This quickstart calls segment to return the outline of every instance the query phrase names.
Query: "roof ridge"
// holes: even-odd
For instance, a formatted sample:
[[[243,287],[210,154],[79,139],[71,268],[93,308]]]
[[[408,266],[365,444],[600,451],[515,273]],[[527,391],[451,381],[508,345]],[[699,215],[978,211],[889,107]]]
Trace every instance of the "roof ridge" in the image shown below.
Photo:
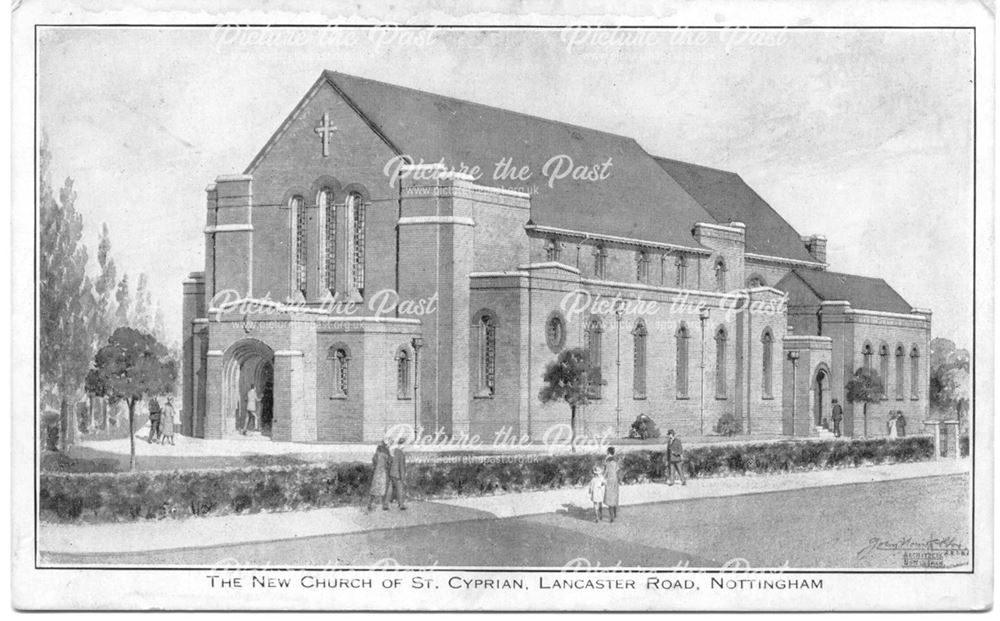
[[[462,104],[519,116],[567,128],[583,130],[626,140],[638,145],[638,143],[634,137],[558,120],[500,107],[420,89],[341,72],[327,69],[322,73],[329,78],[340,76],[363,81],[395,89],[408,91],[425,96],[430,96]]]

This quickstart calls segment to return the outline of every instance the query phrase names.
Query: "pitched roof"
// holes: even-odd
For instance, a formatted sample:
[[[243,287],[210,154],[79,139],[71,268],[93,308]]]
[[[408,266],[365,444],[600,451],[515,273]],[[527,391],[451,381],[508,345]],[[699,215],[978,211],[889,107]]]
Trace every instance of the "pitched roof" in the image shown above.
[[[716,220],[631,138],[327,70],[324,76],[392,143],[417,162],[434,163],[444,158],[447,168],[478,165],[484,173],[479,183],[494,186],[531,186],[539,191],[531,197],[531,219],[534,224],[696,248],[700,246],[691,234],[694,223]],[[606,180],[589,181],[566,178],[549,183],[542,170],[551,157],[569,156],[575,166],[596,166],[611,159],[610,175]],[[504,158],[510,158],[513,167],[529,166],[532,173],[530,181],[493,180],[494,166]]]
[[[854,309],[910,314],[912,307],[883,279],[817,270],[795,269],[786,278],[797,276],[823,301],[848,301]]]
[[[739,221],[746,225],[746,248],[748,252],[802,261],[816,262],[815,258],[808,253],[798,233],[736,173],[660,157],[655,157],[657,163],[691,195],[707,211],[720,223]]]

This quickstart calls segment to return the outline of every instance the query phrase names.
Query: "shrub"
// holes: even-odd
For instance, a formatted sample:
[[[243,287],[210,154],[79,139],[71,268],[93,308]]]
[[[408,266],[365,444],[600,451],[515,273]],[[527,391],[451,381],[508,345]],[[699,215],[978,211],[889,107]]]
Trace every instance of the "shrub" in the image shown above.
[[[371,477],[371,466],[358,463],[330,464],[309,463],[221,470],[102,473],[43,472],[40,477],[39,504],[42,521],[115,521],[233,514],[363,504],[367,498]],[[772,473],[811,469],[933,459],[933,440],[926,436],[911,436],[895,440],[787,442],[701,446],[685,452],[685,467],[692,478],[753,473]],[[582,454],[541,456],[536,460],[465,460],[454,463],[416,463],[410,467],[407,478],[407,494],[416,499],[479,495],[586,485],[593,467],[604,455]],[[664,480],[666,473],[663,452],[640,450],[621,454],[622,479],[626,483]]]
[[[737,418],[730,414],[723,414],[715,426],[714,430],[721,435],[731,436],[742,433],[742,423],[741,419]]]
[[[644,414],[640,414],[630,427],[629,437],[635,439],[651,439],[660,437],[660,432],[654,421],[648,416]]]

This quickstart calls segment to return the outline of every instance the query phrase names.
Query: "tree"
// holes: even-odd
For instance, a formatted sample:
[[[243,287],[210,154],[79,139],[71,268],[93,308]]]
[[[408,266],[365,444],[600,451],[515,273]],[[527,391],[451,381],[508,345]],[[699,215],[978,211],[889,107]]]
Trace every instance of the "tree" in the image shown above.
[[[970,377],[968,366],[955,365],[948,368],[940,374],[938,393],[940,402],[955,408],[956,420],[963,421],[964,415],[968,410],[971,392]]]
[[[128,274],[125,273],[118,285],[115,294],[117,306],[115,316],[117,327],[124,327],[130,325],[130,320],[132,303],[129,282]]]
[[[170,356],[166,347],[149,334],[127,327],[115,329],[107,344],[98,351],[94,358],[94,366],[87,375],[86,382],[87,389],[91,394],[107,398],[112,405],[122,400],[128,406],[128,415],[130,446],[130,470],[135,470],[135,405],[145,398],[171,392],[176,381],[177,373],[176,363]]]
[[[95,307],[91,282],[86,274],[87,250],[81,242],[83,224],[82,217],[75,209],[76,196],[72,179],[67,178],[57,198],[54,194],[49,180],[51,157],[47,137],[44,133],[39,152],[39,285],[38,298],[40,323],[38,361],[44,399],[58,405],[61,443],[64,450],[70,442],[75,426],[72,419],[74,412],[69,403],[80,394],[93,348],[90,319]]]
[[[879,402],[884,392],[883,382],[876,370],[862,367],[856,371],[846,386],[846,398],[850,403],[863,403],[863,434],[867,439],[868,423],[867,409],[869,404]]]
[[[562,351],[555,361],[548,364],[543,375],[544,384],[539,394],[539,398],[543,404],[562,402],[569,404],[571,416],[571,448],[575,453],[575,444],[576,432],[575,427],[577,407],[588,405],[592,387],[602,381],[600,368],[590,365],[588,351],[579,347]]]
[[[148,279],[145,273],[140,273],[134,296],[134,303],[130,319],[129,325],[138,330],[149,333],[153,333],[154,328],[153,321],[153,314],[154,310],[148,283]]]
[[[104,222],[98,244],[97,259],[100,272],[94,282],[94,288],[98,311],[94,313],[94,324],[95,348],[108,339],[116,326],[115,316],[116,306],[116,266],[114,260],[110,257],[111,244],[108,226]]]
[[[970,355],[966,349],[957,349],[954,343],[948,339],[936,338],[931,343],[931,350],[929,391],[931,405],[938,410],[949,411],[954,410],[957,420],[961,421],[969,406],[971,390],[970,363]]]

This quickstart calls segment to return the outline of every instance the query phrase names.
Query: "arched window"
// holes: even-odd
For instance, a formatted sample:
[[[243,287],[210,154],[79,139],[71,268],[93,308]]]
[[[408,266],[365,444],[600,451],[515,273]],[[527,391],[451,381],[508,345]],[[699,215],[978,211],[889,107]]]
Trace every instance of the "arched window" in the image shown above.
[[[410,379],[411,375],[410,366],[410,356],[406,347],[401,347],[397,353],[396,357],[397,373],[397,399],[407,399],[411,398],[411,388]]]
[[[688,395],[688,369],[689,365],[688,356],[688,344],[689,334],[686,325],[682,323],[679,327],[676,333],[676,397],[685,399]]]
[[[307,237],[307,217],[302,197],[296,195],[291,198],[289,204],[293,226],[292,246],[293,266],[293,275],[294,291],[301,292],[302,296],[307,296],[307,262],[308,258]]]
[[[334,397],[346,398],[349,393],[349,363],[350,357],[346,348],[335,346],[328,351],[328,359],[331,361],[333,374],[333,389]]]
[[[642,283],[648,283],[649,277],[649,257],[647,251],[638,251],[636,257],[636,274],[637,282]]]
[[[682,255],[678,255],[675,260],[676,274],[676,287],[682,289],[687,287],[687,280],[688,262],[686,257]]]
[[[722,292],[726,292],[726,272],[727,270],[725,262],[723,258],[719,257],[714,264],[714,271],[716,287],[717,291]]]
[[[919,399],[920,397],[919,387],[920,383],[920,365],[919,358],[920,354],[918,349],[915,345],[911,351],[911,399]]]
[[[348,283],[352,291],[362,295],[364,289],[365,251],[365,206],[363,197],[357,192],[352,192],[348,195],[346,204],[347,212],[347,225],[348,241],[347,264]]]
[[[487,311],[481,311],[475,325],[477,336],[478,367],[477,388],[476,397],[491,397],[495,394],[496,386],[496,330],[497,322],[493,314]]]
[[[606,273],[607,253],[607,249],[603,246],[596,246],[594,252],[594,276],[597,278],[604,278]]]
[[[758,274],[754,274],[748,279],[747,284],[747,288],[756,288],[765,287],[766,285],[764,278]]]
[[[883,343],[879,347],[880,365],[880,378],[882,381],[882,399],[888,399],[889,364],[889,350],[887,344]]]
[[[590,321],[586,330],[588,361],[589,367],[595,367],[599,369],[602,367],[602,343],[603,327],[600,318],[594,317]],[[601,382],[592,382],[589,388],[591,398],[601,399]]]
[[[321,281],[326,290],[333,294],[335,293],[336,279],[336,207],[333,194],[329,189],[323,189],[317,194],[317,206],[323,225],[323,254],[321,265],[323,272]]]
[[[897,345],[895,352],[896,364],[895,370],[896,398],[898,400],[904,399],[904,377],[905,351],[902,345]]]
[[[773,362],[773,337],[770,329],[765,329],[762,338],[762,394],[763,398],[771,398],[773,386],[772,370]]]
[[[724,327],[720,326],[716,332],[715,338],[716,348],[716,371],[715,375],[716,391],[716,399],[727,399],[727,375],[726,371],[727,349],[727,335]]]
[[[866,369],[872,369],[872,362],[873,352],[871,344],[866,342],[863,347],[862,350],[863,367]]]
[[[647,356],[646,347],[648,331],[643,321],[639,320],[632,332],[633,338],[633,398],[638,399],[646,399],[646,368]]]

